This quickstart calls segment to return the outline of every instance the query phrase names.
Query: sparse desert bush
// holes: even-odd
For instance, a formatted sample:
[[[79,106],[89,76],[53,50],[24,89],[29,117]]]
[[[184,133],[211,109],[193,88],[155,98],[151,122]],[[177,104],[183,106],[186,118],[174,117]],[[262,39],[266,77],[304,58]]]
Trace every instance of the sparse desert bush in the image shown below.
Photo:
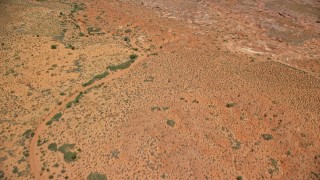
[[[175,121],[173,120],[169,120],[171,119],[167,120],[167,125],[171,126],[172,128],[175,124]]]
[[[34,136],[34,132],[30,129],[29,129],[25,131],[22,135],[27,139],[32,138]]]
[[[51,120],[46,123],[46,125],[50,125],[55,121],[59,121],[60,117],[61,119],[62,113],[59,113],[55,115],[51,118]]]
[[[130,60],[133,60],[137,59],[138,55],[134,54],[131,54],[130,56]]]
[[[66,108],[70,108],[73,104],[75,104],[79,103],[80,100],[83,95],[83,92],[80,92],[73,101],[71,101],[66,104]]]
[[[226,104],[227,109],[228,108],[232,108],[231,107],[235,106],[236,103],[232,102],[230,102]]]
[[[88,86],[94,83],[95,81],[100,80],[108,76],[110,74],[108,73],[110,72],[106,71],[102,73],[94,76],[92,79],[87,82],[82,84],[83,88],[84,87]]]
[[[57,45],[53,44],[55,45],[51,45],[51,49],[57,49]]]
[[[262,134],[263,139],[266,140],[272,140],[273,138],[274,137],[270,134]]]
[[[125,38],[124,36],[124,41],[129,42],[130,42],[130,39],[127,35]]]
[[[71,12],[74,13],[78,11],[85,10],[84,4],[80,3],[82,4],[72,3],[71,5],[73,9],[72,8]]]
[[[12,174],[13,173],[15,173],[13,174],[18,173],[18,169],[17,166],[13,166]]]
[[[39,139],[37,141],[37,146],[40,146],[46,143],[47,142],[49,141],[47,139],[43,139],[43,141],[39,136]]]
[[[75,48],[73,45],[69,44],[65,46],[65,48],[74,50]]]
[[[87,180],[107,180],[107,176],[103,174],[97,172],[93,172],[91,173],[87,176]]]

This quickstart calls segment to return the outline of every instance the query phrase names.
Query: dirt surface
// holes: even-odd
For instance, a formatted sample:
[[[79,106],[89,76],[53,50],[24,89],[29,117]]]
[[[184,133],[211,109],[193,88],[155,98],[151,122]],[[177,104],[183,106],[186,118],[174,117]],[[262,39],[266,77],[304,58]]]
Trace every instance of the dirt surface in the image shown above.
[[[0,0],[0,85],[0,179],[205,179],[320,179],[320,2],[316,0],[231,0],[227,1],[221,0],[106,0],[76,1],[22,0]]]

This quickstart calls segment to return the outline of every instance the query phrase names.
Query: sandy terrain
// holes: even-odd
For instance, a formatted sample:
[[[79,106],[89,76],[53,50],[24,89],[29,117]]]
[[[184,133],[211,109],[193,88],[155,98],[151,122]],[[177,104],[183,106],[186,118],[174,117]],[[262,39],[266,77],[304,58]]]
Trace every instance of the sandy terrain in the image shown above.
[[[214,179],[320,179],[320,2],[316,0],[231,0],[227,1],[195,0],[106,0],[77,1],[21,0],[0,0],[0,85],[0,179]]]

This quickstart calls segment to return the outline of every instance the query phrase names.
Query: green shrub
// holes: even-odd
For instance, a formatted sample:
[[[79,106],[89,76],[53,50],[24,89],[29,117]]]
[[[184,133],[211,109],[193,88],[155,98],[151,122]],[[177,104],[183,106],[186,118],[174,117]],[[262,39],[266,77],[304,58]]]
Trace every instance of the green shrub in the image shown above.
[[[233,105],[234,107],[236,103],[232,102],[228,103],[227,103],[226,107],[229,108],[233,107]]]
[[[268,141],[273,139],[273,136],[270,134],[262,134],[262,136],[264,140],[268,140]]]
[[[64,160],[67,162],[71,162],[76,161],[77,155],[77,153],[75,152],[67,152],[65,153],[64,154]]]
[[[14,166],[12,172],[12,173],[16,174],[14,173],[18,173],[18,169],[17,166]]]
[[[72,8],[71,12],[74,13],[78,11],[84,10],[85,9],[84,4],[80,3],[82,4],[73,3],[71,4],[73,9]]]
[[[87,176],[87,180],[107,180],[107,176],[103,174],[97,172],[93,172],[91,173]]]
[[[131,64],[135,61],[131,59],[129,61],[122,63],[118,65],[111,65],[106,68],[112,70],[110,71],[115,71],[119,69],[125,69],[131,66]]]
[[[66,153],[67,152],[75,146],[75,144],[69,144],[68,143],[61,145],[58,149],[58,151],[62,153]]]
[[[137,59],[138,55],[135,54],[131,54],[130,57],[131,60],[133,60]]]
[[[80,92],[73,101],[71,101],[66,104],[66,108],[70,108],[73,104],[75,104],[79,103],[80,100],[83,95],[83,92]]]
[[[52,143],[48,145],[48,149],[52,151],[57,151],[58,147],[57,149],[57,144],[56,143]]]
[[[34,132],[30,129],[29,129],[25,131],[22,135],[26,138],[28,139],[33,137],[34,136]]]
[[[59,114],[53,115],[55,116],[51,118],[51,120],[46,123],[46,125],[50,125],[55,121],[59,121],[60,117],[61,119],[62,113],[57,113]]]
[[[171,126],[172,128],[175,124],[175,121],[173,120],[169,120],[171,119],[167,120],[167,125]]]
[[[51,45],[51,49],[57,49],[57,45]]]
[[[130,38],[126,36],[125,38],[124,36],[124,41],[129,42],[130,42]]]
[[[82,84],[83,88],[84,87],[88,86],[94,83],[95,81],[100,80],[108,76],[110,74],[108,73],[110,72],[106,71],[102,73],[94,76],[92,79],[87,82]]]

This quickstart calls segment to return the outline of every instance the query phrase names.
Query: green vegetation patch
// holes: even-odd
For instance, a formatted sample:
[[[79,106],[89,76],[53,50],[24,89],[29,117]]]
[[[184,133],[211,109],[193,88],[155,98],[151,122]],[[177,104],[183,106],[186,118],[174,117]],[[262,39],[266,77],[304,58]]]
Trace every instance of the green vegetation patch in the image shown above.
[[[82,98],[83,94],[83,92],[80,92],[73,101],[71,101],[66,104],[66,108],[70,108],[73,104],[75,104],[79,103],[81,98]]]
[[[57,45],[51,45],[51,49],[57,49]]]
[[[271,158],[270,159],[271,167],[272,168],[268,169],[269,174],[273,175],[272,176],[278,172],[279,172],[279,168],[278,163],[275,159]]]
[[[26,130],[22,135],[27,139],[29,139],[33,137],[34,136],[34,132],[30,129]]]
[[[41,139],[39,136],[39,139],[37,141],[37,146],[40,146],[46,143],[47,142],[49,141],[46,139]]]
[[[262,136],[264,140],[268,140],[268,141],[273,139],[273,136],[270,134],[262,134]]]
[[[72,162],[76,161],[77,157],[77,153],[75,152],[67,152],[65,153],[64,154],[64,160],[67,162]]]
[[[95,81],[100,80],[108,76],[110,74],[108,73],[110,72],[106,71],[102,73],[94,76],[92,79],[87,82],[82,84],[83,88],[84,87],[88,86],[94,83]]]
[[[73,149],[75,145],[76,144],[70,144],[66,143],[66,144],[61,145],[57,150],[62,153],[63,153],[64,157],[64,160],[69,163],[69,162],[73,162],[77,160],[77,154],[76,152],[72,152],[71,149]]]
[[[87,180],[107,180],[107,176],[103,174],[97,172],[93,172],[91,173],[87,176]]]
[[[226,107],[229,108],[233,107],[237,104],[233,102],[230,102],[226,104]]]
[[[13,172],[14,174],[19,172],[18,168],[16,167],[18,166],[13,166],[12,174]]]
[[[57,144],[56,143],[52,143],[48,145],[48,149],[52,151],[57,151],[58,149]]]
[[[88,34],[91,35],[101,35],[106,34],[100,30],[102,29],[98,27],[89,27],[88,29],[87,27]]]
[[[241,148],[241,142],[236,139],[233,139],[231,142],[231,147],[233,150],[237,150]]]
[[[155,107],[151,107],[151,111],[165,111],[169,109],[169,107],[163,107],[153,106]]]
[[[169,120],[171,119],[167,120],[167,125],[168,125],[172,127],[176,126],[175,125],[175,121],[173,120]]]
[[[85,10],[85,5],[82,3],[73,3],[71,4],[72,8],[71,13],[74,13],[80,11]]]
[[[59,152],[64,153],[69,152],[73,147],[74,149],[75,144],[70,144],[66,143],[62,145],[61,145],[58,149]]]
[[[55,121],[60,121],[58,120],[62,117],[62,113],[59,113],[55,115],[51,118],[51,120],[46,123],[46,125],[50,125]]]
[[[131,66],[132,63],[134,63],[138,56],[134,54],[130,55],[130,60],[126,62],[122,63],[118,65],[111,65],[106,68],[109,69],[111,71],[115,71],[121,69],[125,69]]]

